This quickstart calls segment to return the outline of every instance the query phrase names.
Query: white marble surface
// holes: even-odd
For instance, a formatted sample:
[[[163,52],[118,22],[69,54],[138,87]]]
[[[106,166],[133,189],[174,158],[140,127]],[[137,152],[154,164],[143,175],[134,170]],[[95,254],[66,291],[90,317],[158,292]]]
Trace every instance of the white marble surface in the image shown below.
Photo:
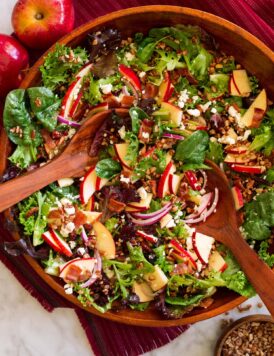
[[[76,355],[87,356],[93,354],[88,343],[83,330],[77,318],[72,310],[62,309],[58,309],[51,313],[44,310],[40,305],[21,285],[5,267],[1,262],[0,265],[0,356],[69,356]],[[146,356],[166,356],[183,354],[186,356],[212,356],[215,343],[221,331],[221,320],[226,319],[237,319],[248,314],[263,313],[267,313],[266,308],[257,309],[257,304],[260,298],[256,297],[244,304],[252,304],[253,308],[249,311],[241,314],[236,310],[230,312],[229,315],[222,315],[193,325],[189,330],[167,345],[161,348],[146,354]],[[9,33],[12,31],[10,21],[10,17],[15,0],[0,0],[0,33]]]

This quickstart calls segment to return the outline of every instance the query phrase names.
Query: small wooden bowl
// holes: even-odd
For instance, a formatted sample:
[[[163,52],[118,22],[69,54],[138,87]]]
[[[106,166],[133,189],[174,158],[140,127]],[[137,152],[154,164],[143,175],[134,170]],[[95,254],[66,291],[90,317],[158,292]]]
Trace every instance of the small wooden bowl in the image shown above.
[[[188,24],[200,26],[214,37],[226,53],[233,55],[249,71],[258,77],[263,85],[267,88],[268,96],[274,98],[274,82],[270,80],[274,70],[274,56],[271,50],[251,34],[237,26],[223,19],[208,13],[183,7],[157,5],[132,8],[112,13],[98,18],[76,29],[71,33],[63,38],[59,42],[73,47],[82,44],[88,33],[110,27],[119,29],[125,38],[137,32],[147,32],[150,28],[180,24]],[[229,290],[220,288],[214,296],[214,303],[207,309],[196,308],[181,319],[175,320],[164,320],[152,307],[143,312],[128,310],[123,310],[119,312],[112,311],[102,314],[92,307],[84,308],[75,296],[65,294],[64,289],[59,280],[46,274],[40,264],[30,256],[24,256],[32,267],[47,284],[62,296],[75,305],[84,309],[89,312],[114,321],[141,326],[162,327],[176,326],[201,321],[225,312],[235,307],[246,299]],[[41,78],[39,67],[44,62],[44,55],[32,67],[22,83],[21,88],[26,88],[39,85]],[[10,149],[10,145],[3,129],[0,136],[0,176],[5,169]],[[11,219],[11,215],[6,210],[4,218]],[[13,239],[18,239],[18,235],[12,232]],[[54,45],[47,52],[52,51]]]
[[[274,324],[274,321],[272,317],[267,315],[259,314],[254,314],[256,315],[248,316],[244,317],[232,323],[222,334],[218,340],[216,344],[214,356],[222,356],[222,353],[224,345],[226,341],[230,334],[238,328],[247,323],[254,322],[269,322]]]

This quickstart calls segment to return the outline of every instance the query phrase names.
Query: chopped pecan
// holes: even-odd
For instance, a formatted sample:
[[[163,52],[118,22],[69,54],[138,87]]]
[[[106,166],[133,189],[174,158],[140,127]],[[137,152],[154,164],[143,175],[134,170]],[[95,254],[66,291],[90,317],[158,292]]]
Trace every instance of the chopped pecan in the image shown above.
[[[203,308],[207,308],[213,304],[214,300],[213,298],[209,297],[204,299],[200,302],[200,306]]]
[[[144,98],[142,99],[155,98],[156,95],[157,97],[158,91],[158,86],[155,85],[151,83],[147,83],[144,90],[145,92],[142,97]]]
[[[39,208],[38,207],[34,207],[32,208],[25,214],[26,218],[28,218],[33,215],[37,212],[38,212]]]

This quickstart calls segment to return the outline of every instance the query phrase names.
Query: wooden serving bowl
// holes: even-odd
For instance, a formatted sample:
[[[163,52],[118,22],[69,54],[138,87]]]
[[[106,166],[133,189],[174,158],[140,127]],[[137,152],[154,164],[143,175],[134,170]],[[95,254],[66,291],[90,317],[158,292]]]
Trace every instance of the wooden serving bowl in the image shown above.
[[[145,32],[151,28],[179,24],[188,24],[200,26],[215,37],[224,51],[234,56],[247,70],[256,75],[267,89],[269,97],[274,97],[274,83],[270,81],[274,66],[274,60],[272,52],[260,41],[243,29],[221,18],[201,11],[186,8],[171,6],[147,6],[127,9],[109,14],[92,21],[76,29],[58,42],[74,46],[81,44],[90,32],[102,29],[102,27],[110,27],[119,29],[125,38],[137,32]],[[242,303],[246,299],[227,289],[219,289],[214,296],[214,303],[207,309],[197,308],[182,318],[175,320],[163,320],[159,314],[152,307],[144,312],[125,310],[117,312],[112,311],[102,314],[90,307],[84,308],[74,296],[65,294],[61,283],[56,279],[46,274],[38,262],[27,255],[25,258],[32,267],[47,284],[67,300],[89,312],[114,321],[142,326],[160,327],[175,326],[191,323],[210,318],[227,311]],[[26,88],[39,85],[41,78],[38,67],[43,63],[44,57],[41,57],[30,70],[20,88]],[[0,175],[4,172],[10,147],[6,136],[2,129],[0,140]],[[11,219],[10,213],[6,210],[4,218]],[[13,232],[13,238],[18,239],[17,235]],[[53,50],[52,46],[49,51]]]

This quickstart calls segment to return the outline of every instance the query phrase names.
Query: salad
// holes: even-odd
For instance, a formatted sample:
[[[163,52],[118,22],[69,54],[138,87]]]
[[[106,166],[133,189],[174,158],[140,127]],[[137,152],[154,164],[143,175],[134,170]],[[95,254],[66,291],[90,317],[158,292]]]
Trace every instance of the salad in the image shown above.
[[[220,51],[214,39],[198,27],[178,25],[174,27],[154,28],[147,34],[137,33],[131,38],[124,39],[117,29],[105,29],[88,35],[85,47],[72,48],[58,44],[45,58],[44,64],[40,68],[42,80],[40,87],[14,90],[7,95],[4,112],[4,126],[8,136],[15,146],[3,181],[44,164],[58,155],[83,122],[99,112],[113,109],[91,141],[90,155],[97,157],[95,165],[87,167],[85,176],[76,178],[64,177],[19,203],[12,209],[23,237],[17,242],[6,244],[7,252],[21,251],[39,259],[46,273],[56,277],[63,284],[65,293],[75,295],[84,306],[92,306],[101,312],[126,308],[143,311],[151,305],[165,318],[179,318],[196,307],[207,308],[213,303],[215,291],[222,287],[230,289],[246,297],[252,296],[255,292],[229,250],[214,239],[196,231],[196,225],[203,222],[218,209],[219,188],[209,189],[206,159],[212,160],[222,168],[229,179],[243,236],[269,266],[274,267],[273,241],[274,203],[273,180],[274,110],[265,89],[260,87],[259,81],[231,57]]]

